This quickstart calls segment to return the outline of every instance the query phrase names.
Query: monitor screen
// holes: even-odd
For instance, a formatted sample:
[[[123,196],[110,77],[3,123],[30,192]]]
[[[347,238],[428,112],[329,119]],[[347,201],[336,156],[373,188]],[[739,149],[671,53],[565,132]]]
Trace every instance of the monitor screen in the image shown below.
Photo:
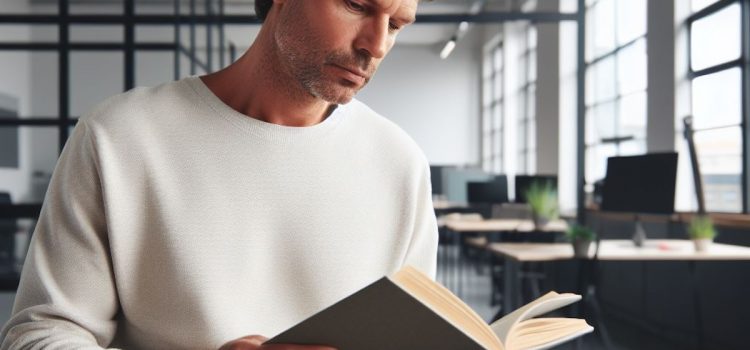
[[[432,194],[436,194],[438,195],[443,194],[442,173],[443,166],[438,166],[430,165],[430,174],[431,182]]]
[[[543,186],[551,186],[553,190],[557,191],[557,175],[517,175],[515,178],[515,203],[527,203],[526,194],[530,188],[532,184],[537,183]]]
[[[641,213],[649,213],[666,214],[674,212],[675,187],[678,157],[677,153],[656,153],[637,156],[608,157],[606,176],[602,192],[602,210]]]
[[[504,175],[498,175],[492,180],[484,182],[467,182],[467,202],[472,203],[491,204],[508,202],[508,192],[507,177]]]

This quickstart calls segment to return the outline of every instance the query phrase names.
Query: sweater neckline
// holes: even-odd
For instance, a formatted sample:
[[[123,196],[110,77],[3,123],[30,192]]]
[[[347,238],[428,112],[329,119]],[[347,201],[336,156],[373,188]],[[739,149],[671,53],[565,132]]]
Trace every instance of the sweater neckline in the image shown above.
[[[235,110],[224,102],[210,90],[198,76],[189,76],[185,80],[197,96],[211,109],[220,116],[239,128],[257,136],[279,139],[297,140],[321,137],[334,129],[338,126],[350,104],[340,105],[326,118],[320,123],[310,126],[301,127],[285,126],[266,122],[246,115]]]

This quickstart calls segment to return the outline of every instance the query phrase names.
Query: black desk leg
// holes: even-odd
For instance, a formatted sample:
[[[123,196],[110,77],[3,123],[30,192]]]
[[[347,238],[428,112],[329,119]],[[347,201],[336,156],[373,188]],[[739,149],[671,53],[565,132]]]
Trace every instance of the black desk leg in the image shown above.
[[[609,336],[608,330],[603,319],[603,315],[596,291],[596,286],[594,282],[593,269],[593,261],[586,259],[576,259],[579,269],[579,290],[583,298],[583,316],[587,319],[593,317],[594,321],[595,331],[599,335],[605,349],[617,349]],[[581,342],[576,342],[576,348],[580,348]]]
[[[702,306],[700,296],[700,285],[698,281],[697,273],[696,268],[696,260],[691,260],[688,262],[691,276],[691,281],[693,285],[694,311],[695,312],[696,326],[696,332],[698,343],[698,348],[701,350],[705,349],[705,341],[703,325]]]
[[[520,274],[519,271],[521,267],[521,263],[509,257],[505,257],[504,264],[503,276],[504,282],[503,284],[502,307],[501,311],[506,315],[516,309],[517,305],[520,281],[518,279]]]
[[[463,259],[462,252],[462,234],[457,232],[455,234],[456,239],[457,257],[456,263],[457,281],[456,279],[457,285],[457,296],[462,299],[463,279],[463,264],[462,257]]]

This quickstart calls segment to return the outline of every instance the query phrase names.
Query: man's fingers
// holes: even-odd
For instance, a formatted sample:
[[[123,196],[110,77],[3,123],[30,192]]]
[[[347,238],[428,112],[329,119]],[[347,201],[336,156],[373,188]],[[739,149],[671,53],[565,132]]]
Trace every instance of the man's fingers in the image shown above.
[[[274,344],[263,345],[269,338],[259,335],[251,335],[231,341],[223,346],[220,350],[338,350],[330,346],[311,345]]]
[[[270,345],[265,345],[260,348],[260,350],[338,350],[335,348],[326,346],[314,345],[298,345],[276,344],[268,344]]]
[[[262,349],[262,344],[269,339],[263,336],[257,335],[251,335],[231,341],[220,348],[220,350],[251,350]]]

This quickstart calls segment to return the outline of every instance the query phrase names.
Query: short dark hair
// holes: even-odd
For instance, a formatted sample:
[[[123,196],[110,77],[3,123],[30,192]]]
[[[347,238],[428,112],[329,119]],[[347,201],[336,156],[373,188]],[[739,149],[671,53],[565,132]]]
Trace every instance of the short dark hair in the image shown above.
[[[259,20],[264,21],[273,4],[273,0],[255,0],[255,4],[254,4],[256,16],[257,16]]]
[[[255,12],[257,17],[260,21],[264,21],[273,4],[273,0],[255,0],[254,6],[255,8]],[[429,0],[427,1],[431,1],[433,0]]]

